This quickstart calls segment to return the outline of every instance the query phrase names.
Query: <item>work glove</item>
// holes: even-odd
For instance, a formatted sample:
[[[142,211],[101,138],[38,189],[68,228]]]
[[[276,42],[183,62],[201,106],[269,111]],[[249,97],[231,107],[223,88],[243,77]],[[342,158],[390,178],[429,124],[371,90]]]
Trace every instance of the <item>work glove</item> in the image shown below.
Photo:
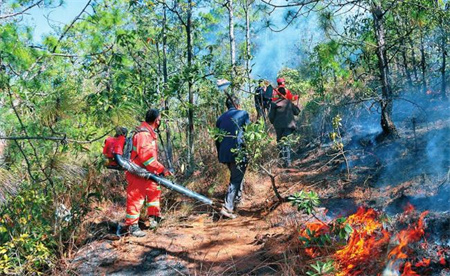
[[[170,169],[164,169],[163,173],[161,174],[165,177],[172,176],[174,176],[173,171]]]

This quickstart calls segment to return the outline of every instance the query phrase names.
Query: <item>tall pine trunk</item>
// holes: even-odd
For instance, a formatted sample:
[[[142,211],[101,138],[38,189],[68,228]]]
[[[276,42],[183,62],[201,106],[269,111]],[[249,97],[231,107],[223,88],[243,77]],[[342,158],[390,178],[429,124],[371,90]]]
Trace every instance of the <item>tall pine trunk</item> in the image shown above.
[[[411,47],[411,52],[412,66],[414,77],[417,84],[419,81],[419,79],[417,69],[417,64],[415,51],[414,44],[411,38],[409,41],[409,43]]]
[[[443,24],[446,24],[442,18],[442,16],[440,20],[441,40],[441,57],[442,61],[441,66],[441,89],[440,93],[441,97],[442,98],[446,100],[447,98],[446,89],[447,91],[446,68],[446,58],[448,53],[447,50],[447,37],[448,33],[445,25]]]
[[[236,75],[237,70],[236,69],[236,46],[234,28],[234,9],[233,0],[228,0],[227,7],[229,14],[229,31],[230,49],[231,69],[231,77],[233,80]]]
[[[377,50],[376,52],[378,60],[378,67],[380,76],[381,88],[382,92],[381,109],[381,125],[383,132],[382,138],[383,137],[395,138],[398,137],[398,132],[392,120],[393,98],[393,93],[390,85],[389,74],[389,68],[387,56],[386,51],[385,32],[384,28],[383,19],[384,14],[382,9],[380,5],[373,4],[372,9],[373,23],[377,45]]]
[[[4,140],[0,139],[0,166],[1,168],[4,164],[4,154],[6,146],[6,140]],[[2,84],[3,78],[2,80],[3,74],[3,66],[1,56],[0,58],[0,81],[1,87],[0,85],[0,90],[2,93],[4,92],[3,83]],[[0,99],[0,109],[3,108],[4,103],[2,99]],[[5,135],[4,130],[0,128],[0,136],[4,136]]]
[[[406,25],[404,21],[400,16],[397,16],[396,20],[399,22],[401,27],[397,29],[397,33],[400,38],[400,49],[403,66],[404,72],[404,76],[406,77],[407,81],[407,86],[408,90],[413,88],[413,82],[409,66],[408,67],[407,49],[406,42],[404,36],[400,31],[400,29],[406,29]]]
[[[162,45],[163,65],[163,90],[167,92],[168,85],[168,81],[167,58],[167,33],[166,35],[167,27],[167,8],[164,4],[163,16],[162,37],[163,47]],[[170,125],[167,122],[166,127],[166,149],[167,157],[169,165],[172,167],[173,161],[172,138]],[[167,113],[169,113],[169,97],[164,102],[164,108]]]
[[[401,51],[403,64],[404,70],[406,72],[404,72],[407,79],[408,88],[410,89],[414,86],[413,85],[411,74],[409,70],[407,58],[406,51],[407,50],[403,49]],[[404,45],[403,42],[402,45]]]
[[[424,45],[424,40],[423,36],[422,27],[420,30],[420,45],[421,61],[422,79],[422,92],[427,92],[428,88],[427,80],[426,67],[426,55]]]
[[[194,156],[194,112],[193,108],[194,104],[194,82],[192,78],[189,73],[188,82],[188,99],[189,103],[188,112],[188,174],[190,174],[194,171],[195,167]],[[188,70],[192,70],[192,58],[193,60],[192,43],[192,0],[188,0],[187,18],[186,22],[187,52],[187,60]]]
[[[441,77],[441,95],[443,98],[447,98],[446,91],[446,57],[447,53],[446,46],[446,38],[443,34],[442,38],[441,47],[442,52]]]
[[[246,52],[245,61],[246,73],[247,83],[249,91],[251,91],[251,84],[250,73],[251,69],[250,65],[251,55],[250,32],[250,5],[249,0],[245,0],[244,7],[245,16],[246,24],[245,30],[246,30],[245,42],[246,44]]]

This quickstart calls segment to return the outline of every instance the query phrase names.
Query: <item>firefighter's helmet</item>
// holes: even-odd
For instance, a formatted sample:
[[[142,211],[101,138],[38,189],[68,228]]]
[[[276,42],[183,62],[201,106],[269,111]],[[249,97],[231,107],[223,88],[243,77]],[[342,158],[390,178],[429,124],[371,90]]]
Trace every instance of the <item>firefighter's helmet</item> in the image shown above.
[[[284,83],[285,81],[285,79],[283,78],[278,78],[277,81],[277,83],[281,84],[279,83]]]

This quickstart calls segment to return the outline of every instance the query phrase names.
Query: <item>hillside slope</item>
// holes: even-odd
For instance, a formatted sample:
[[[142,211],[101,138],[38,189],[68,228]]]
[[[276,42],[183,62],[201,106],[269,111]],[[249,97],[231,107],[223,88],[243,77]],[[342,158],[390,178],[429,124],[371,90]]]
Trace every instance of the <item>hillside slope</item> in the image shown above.
[[[92,237],[88,243],[73,255],[70,268],[82,275],[276,275],[294,275],[299,273],[297,251],[301,246],[298,240],[298,227],[314,218],[300,213],[288,203],[277,204],[269,178],[251,173],[247,176],[245,197],[238,210],[239,218],[232,220],[222,219],[212,210],[178,198],[165,215],[167,220],[155,231],[148,230],[145,238],[123,237],[119,240],[114,240],[114,227],[116,219],[125,208],[123,200],[114,206],[106,206],[91,222]],[[324,220],[354,213],[358,206],[369,206],[393,215],[401,213],[407,203],[412,203],[419,210],[428,210],[447,219],[450,204],[449,181],[450,157],[448,153],[450,120],[433,115],[433,111],[448,109],[445,105],[428,110],[428,119],[414,125],[414,129],[408,128],[407,119],[400,126],[401,139],[375,143],[375,135],[356,135],[346,138],[345,159],[341,156],[337,157],[331,148],[323,145],[299,147],[292,167],[287,169],[276,168],[272,171],[277,175],[276,183],[282,195],[287,196],[301,190],[318,192],[323,208],[316,211]],[[222,187],[213,197],[221,198],[226,185]],[[432,233],[441,237],[445,240],[445,233]],[[346,174],[348,164],[350,174]]]

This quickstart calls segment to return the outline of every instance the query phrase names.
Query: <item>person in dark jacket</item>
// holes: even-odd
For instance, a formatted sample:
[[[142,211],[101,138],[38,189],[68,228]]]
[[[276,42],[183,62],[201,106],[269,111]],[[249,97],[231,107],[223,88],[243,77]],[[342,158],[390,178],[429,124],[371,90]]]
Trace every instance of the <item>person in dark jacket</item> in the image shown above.
[[[273,89],[269,82],[265,80],[261,79],[260,81],[259,79],[259,85],[255,92],[254,98],[255,102],[255,108],[257,112],[257,119],[258,121],[260,117],[263,117],[264,121],[266,121],[267,117],[266,117],[268,113],[272,99]]]
[[[227,97],[226,104],[228,110],[219,117],[216,123],[217,128],[226,134],[221,141],[215,140],[217,149],[219,162],[226,164],[230,172],[230,181],[226,196],[225,197],[225,203],[220,213],[229,218],[234,218],[237,216],[234,213],[235,203],[241,192],[243,180],[246,169],[246,163],[244,162],[237,163],[235,159],[235,153],[232,152],[232,149],[239,149],[244,146],[243,131],[244,126],[250,123],[249,114],[245,111],[240,109],[239,100],[235,96]]]
[[[277,142],[279,146],[281,152],[281,156],[284,162],[284,166],[287,167],[291,165],[290,146],[282,141],[284,137],[286,137],[295,132],[296,126],[295,116],[296,116],[300,113],[300,109],[295,105],[288,99],[284,97],[286,95],[286,91],[284,87],[279,87],[278,91],[281,97],[273,102],[269,114],[269,120],[273,125],[275,129],[277,138]]]

